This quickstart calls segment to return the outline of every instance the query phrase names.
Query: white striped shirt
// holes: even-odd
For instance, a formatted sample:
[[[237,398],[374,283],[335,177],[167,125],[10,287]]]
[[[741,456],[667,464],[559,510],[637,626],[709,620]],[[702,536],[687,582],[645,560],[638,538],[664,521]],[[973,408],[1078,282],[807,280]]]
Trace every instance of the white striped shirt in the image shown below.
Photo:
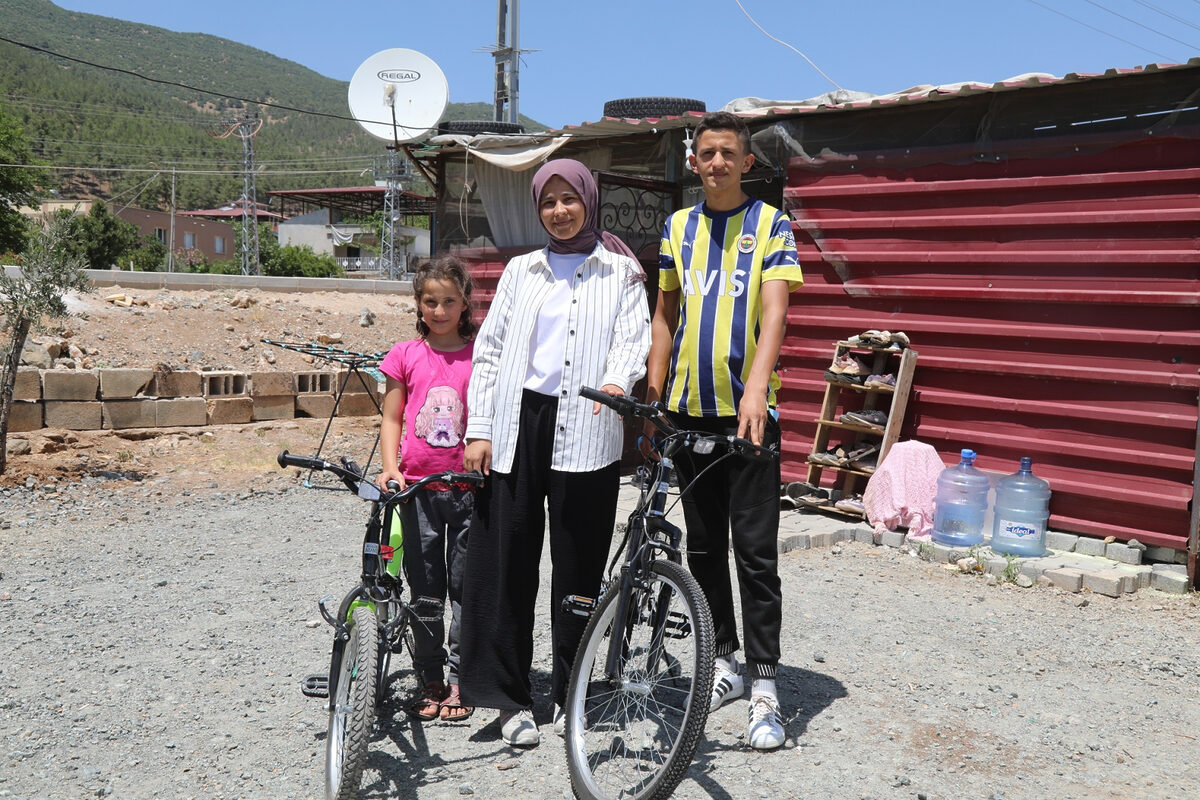
[[[575,473],[600,469],[620,458],[623,440],[620,418],[606,407],[593,416],[593,401],[578,396],[579,387],[614,384],[627,393],[643,374],[651,340],[649,315],[644,284],[634,277],[638,270],[629,257],[612,253],[599,244],[572,276],[568,316],[551,469]],[[469,386],[466,438],[492,441],[492,467],[501,472],[511,472],[515,453],[522,393],[530,360],[531,337],[539,311],[552,290],[554,280],[544,249],[512,258],[501,276],[493,302],[475,340],[472,375]]]

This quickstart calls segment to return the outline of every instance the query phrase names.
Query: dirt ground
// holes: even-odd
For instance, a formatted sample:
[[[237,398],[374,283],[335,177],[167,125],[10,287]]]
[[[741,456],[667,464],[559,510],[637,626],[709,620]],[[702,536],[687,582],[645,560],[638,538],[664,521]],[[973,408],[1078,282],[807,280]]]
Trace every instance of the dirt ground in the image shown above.
[[[396,341],[415,336],[414,302],[407,296],[316,292],[130,290],[107,286],[90,294],[70,296],[67,303],[73,315],[30,339],[61,344],[73,368],[160,367],[188,370],[292,371],[336,366],[320,359],[265,343],[261,340],[307,344],[329,341],[328,347],[369,354],[384,352]],[[272,445],[283,434],[295,443],[292,451],[315,452],[328,420],[299,419],[291,421],[219,426],[211,428],[172,428],[123,431],[61,431],[49,429],[10,435],[9,467],[0,478],[0,487],[51,480],[76,480],[85,475],[132,471],[147,477],[189,470],[222,486],[242,485],[256,473],[274,468]],[[330,429],[331,440],[352,439],[365,458],[378,425],[374,418],[338,418]],[[28,454],[11,450],[21,440],[29,442]]]

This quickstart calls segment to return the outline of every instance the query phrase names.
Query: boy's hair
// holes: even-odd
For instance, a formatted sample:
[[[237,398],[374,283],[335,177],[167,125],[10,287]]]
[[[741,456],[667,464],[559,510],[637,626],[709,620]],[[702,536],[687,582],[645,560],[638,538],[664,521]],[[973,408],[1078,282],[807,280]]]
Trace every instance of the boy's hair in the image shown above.
[[[430,333],[430,329],[421,316],[421,297],[425,283],[431,280],[445,281],[454,285],[462,296],[464,301],[464,309],[458,323],[458,333],[465,340],[472,340],[478,327],[473,319],[473,308],[471,297],[474,282],[465,266],[457,257],[447,255],[435,260],[425,260],[417,268],[412,285],[417,307],[416,329],[419,335],[424,338]]]
[[[693,150],[699,142],[702,133],[708,131],[731,131],[738,135],[745,155],[751,154],[751,146],[750,133],[748,127],[742,118],[729,112],[719,111],[706,113],[696,128],[693,137]]]

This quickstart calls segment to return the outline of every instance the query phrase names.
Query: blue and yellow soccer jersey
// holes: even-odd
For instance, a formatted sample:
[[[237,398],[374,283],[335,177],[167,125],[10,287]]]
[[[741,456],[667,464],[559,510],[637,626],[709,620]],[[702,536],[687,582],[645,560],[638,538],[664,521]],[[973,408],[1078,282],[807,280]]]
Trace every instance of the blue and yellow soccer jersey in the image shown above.
[[[659,285],[663,291],[681,290],[680,311],[663,398],[668,408],[693,416],[735,416],[754,360],[761,317],[761,286],[764,281],[787,280],[791,292],[803,283],[790,221],[783,212],[752,198],[730,212],[711,212],[702,204],[673,213],[666,222],[661,243]],[[780,380],[773,370],[769,383],[768,405],[774,408]]]

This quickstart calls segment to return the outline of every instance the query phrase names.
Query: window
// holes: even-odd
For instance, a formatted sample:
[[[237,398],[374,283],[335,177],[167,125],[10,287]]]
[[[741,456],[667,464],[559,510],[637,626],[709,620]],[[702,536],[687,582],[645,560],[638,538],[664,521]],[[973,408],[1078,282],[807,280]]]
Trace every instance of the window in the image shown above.
[[[224,236],[214,236],[214,252],[219,255],[226,253],[226,244]]]
[[[188,232],[184,232],[184,249],[195,249],[196,245],[196,237],[194,233]]]
[[[158,241],[163,244],[167,244],[167,231],[162,228],[155,228],[155,236]]]

